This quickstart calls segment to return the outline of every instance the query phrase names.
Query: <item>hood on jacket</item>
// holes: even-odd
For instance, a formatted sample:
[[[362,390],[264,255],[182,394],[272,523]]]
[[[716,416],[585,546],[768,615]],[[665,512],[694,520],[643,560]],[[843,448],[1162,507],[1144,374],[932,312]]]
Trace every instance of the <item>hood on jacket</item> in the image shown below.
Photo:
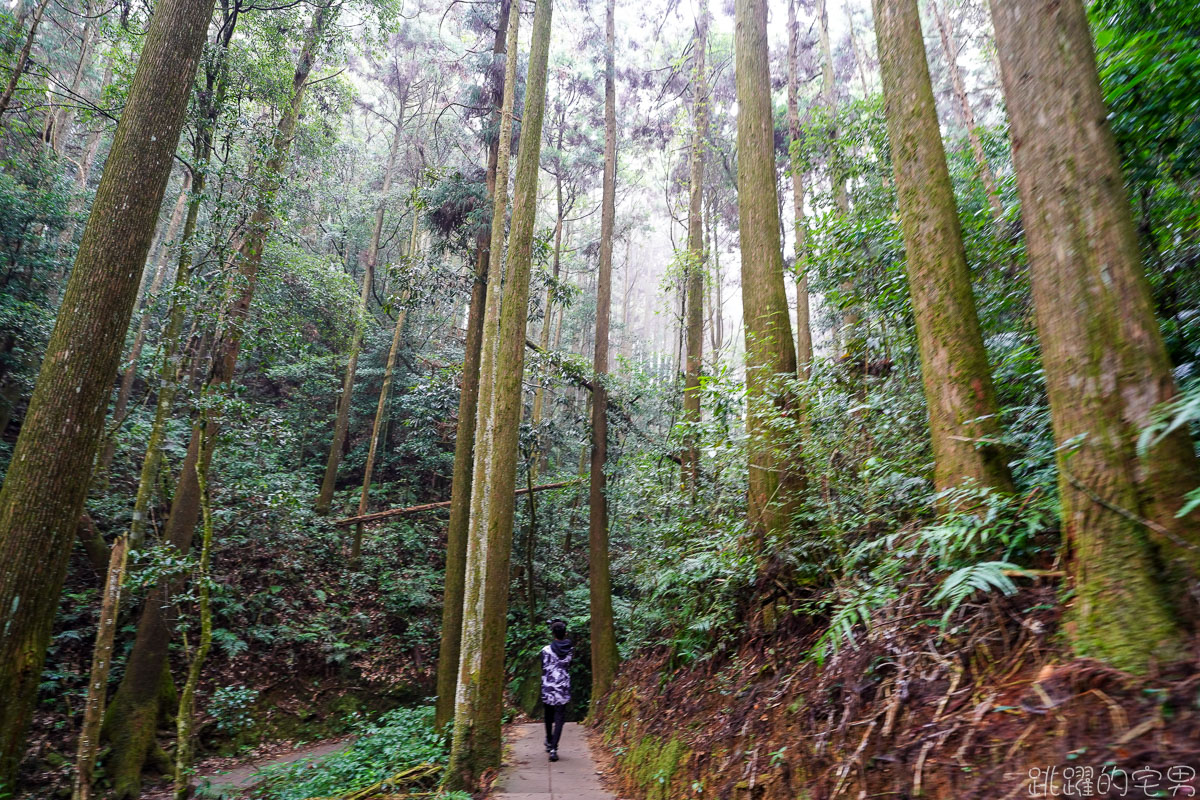
[[[553,653],[560,659],[568,657],[573,651],[573,642],[569,639],[558,640],[556,639],[551,641],[550,646]]]

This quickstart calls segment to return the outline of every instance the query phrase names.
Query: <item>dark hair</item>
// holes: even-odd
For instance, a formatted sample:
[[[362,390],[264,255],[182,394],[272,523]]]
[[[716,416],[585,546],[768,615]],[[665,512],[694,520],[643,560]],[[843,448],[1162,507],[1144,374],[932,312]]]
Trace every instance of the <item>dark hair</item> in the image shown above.
[[[564,621],[557,619],[551,622],[550,626],[552,634],[555,639],[561,640],[566,638],[566,625]]]

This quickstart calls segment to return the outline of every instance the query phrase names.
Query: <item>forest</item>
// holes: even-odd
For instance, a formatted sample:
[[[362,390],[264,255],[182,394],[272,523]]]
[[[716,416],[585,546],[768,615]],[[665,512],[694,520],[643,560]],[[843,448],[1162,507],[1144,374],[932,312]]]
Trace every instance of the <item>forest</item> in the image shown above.
[[[1200,4],[1188,0],[501,0],[5,0],[0,22],[0,798],[317,798],[823,800],[838,798],[1197,797],[1200,784]],[[533,771],[562,788],[576,769],[597,789],[520,789]],[[564,651],[569,699],[549,699],[547,670]]]

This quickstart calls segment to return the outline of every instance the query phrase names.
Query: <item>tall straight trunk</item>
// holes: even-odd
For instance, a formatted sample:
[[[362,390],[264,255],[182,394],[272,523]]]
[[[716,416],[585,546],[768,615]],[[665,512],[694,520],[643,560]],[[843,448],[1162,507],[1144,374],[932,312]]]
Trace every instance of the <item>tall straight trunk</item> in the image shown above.
[[[741,239],[741,268],[746,348],[747,426],[749,437],[749,526],[760,553],[764,538],[785,535],[802,478],[797,464],[789,464],[784,456],[781,428],[772,418],[779,413],[790,413],[791,398],[779,394],[778,380],[796,374],[796,361],[784,281],[776,187],[765,0],[735,0],[736,87],[739,110],[737,123],[739,224]]]
[[[0,698],[0,787],[11,788],[26,742],[25,736],[78,520],[82,512],[96,450],[102,432],[109,388],[118,366],[144,263],[150,246],[214,0],[161,0],[155,9],[104,172],[0,495]]]
[[[237,276],[212,351],[212,364],[202,392],[212,395],[225,391],[232,381],[266,239],[273,225],[276,205],[308,77],[331,10],[327,7],[319,7],[305,37],[294,74],[291,103],[282,110],[263,171],[255,209],[240,236],[241,243],[231,260]],[[142,611],[134,646],[128,659],[125,674],[110,707],[105,724],[105,734],[113,746],[109,769],[117,798],[138,797],[142,765],[155,746],[155,726],[159,715],[160,687],[172,631],[168,610],[175,587],[162,581],[149,594]],[[173,499],[163,538],[181,554],[188,552],[202,507],[198,474],[207,470],[219,437],[219,420],[207,413],[194,426],[173,495]]]
[[[992,0],[991,5],[1027,240],[1033,295],[1057,451],[1062,514],[1075,592],[1068,631],[1076,652],[1136,673],[1187,654],[1179,617],[1195,612],[1184,588],[1197,574],[1196,544],[1200,544],[1200,512],[1176,518],[1184,498],[1200,481],[1190,435],[1182,428],[1138,454],[1138,433],[1153,421],[1156,407],[1177,394],[1140,257],[1137,238],[1117,152],[1100,88],[1086,13],[1079,0],[1031,9],[1020,0]]]
[[[361,350],[364,329],[369,320],[368,305],[373,288],[387,200],[392,184],[403,128],[403,118],[405,98],[401,102],[399,116],[395,123],[395,130],[389,150],[379,202],[376,209],[373,229],[365,264],[359,309],[360,323],[356,325],[353,335],[342,390],[337,408],[334,432],[323,480],[315,505],[315,511],[322,516],[329,513],[336,485],[337,476],[348,431],[350,412],[358,358]],[[416,218],[414,214],[414,233],[416,228]]]
[[[119,536],[110,551],[94,648],[83,721],[78,742],[72,796],[73,800],[86,800],[90,797],[108,684],[118,611],[128,552],[128,536]]]
[[[100,19],[89,17],[84,20],[80,35],[80,48],[67,93],[68,97],[76,97],[92,62],[93,46],[97,36]],[[47,138],[53,151],[59,155],[63,152],[64,143],[71,131],[73,118],[73,111],[68,105],[54,106],[49,118],[50,130]]]
[[[935,465],[934,482],[939,492],[968,481],[1004,491],[1014,488],[1003,450],[995,442],[1000,432],[999,411],[976,309],[952,186],[941,139],[916,0],[874,0],[874,14],[896,188],[905,243],[908,284],[912,300]]]
[[[450,518],[447,530],[446,572],[437,675],[436,727],[442,729],[453,720],[462,631],[467,542],[472,500],[472,480],[480,380],[480,362],[492,243],[498,241],[496,264],[503,242],[503,205],[499,221],[493,213],[492,224],[480,230],[476,242],[476,265],[467,326],[453,469]],[[504,65],[504,84],[491,80],[493,123],[498,125],[506,100],[511,114],[511,102],[506,95],[510,71],[515,76],[516,50],[506,50],[508,36],[516,37],[516,30],[508,32],[511,2],[501,0],[493,53],[493,77],[502,55],[511,52],[513,57]],[[486,186],[494,211],[502,193],[507,204],[508,154],[511,126],[510,120],[506,141],[502,141],[503,125],[488,147]],[[505,153],[502,180],[497,178],[501,150]]]
[[[553,0],[538,0],[534,16],[526,94],[514,188],[513,214],[502,298],[493,303],[493,289],[501,272],[496,259],[502,233],[502,213],[494,215],[491,274],[483,337],[480,391],[481,405],[476,431],[475,481],[468,543],[461,659],[452,747],[445,781],[449,788],[474,788],[484,770],[499,766],[505,663],[505,643],[519,429],[531,261]],[[510,86],[516,51],[515,41],[510,41],[501,137],[511,132]],[[497,173],[496,206],[500,206],[506,163]],[[510,15],[510,27],[520,17],[515,8]]]
[[[945,12],[938,0],[931,0],[930,7],[936,22],[943,52],[949,72],[953,91],[958,104],[960,117],[967,134],[973,157],[976,162],[995,224],[1000,225],[1003,221],[1004,211],[995,176],[984,151],[976,119],[968,97],[961,69],[957,58],[958,48]]]
[[[609,335],[611,300],[613,239],[615,224],[616,142],[615,51],[615,0],[608,0],[606,8],[605,85],[605,146],[597,293],[596,329],[593,370],[592,429],[589,499],[589,546],[590,628],[592,680],[589,716],[598,710],[614,680],[618,661],[613,614],[610,566],[607,494],[607,386]]]
[[[835,79],[828,17],[827,0],[817,0],[817,16],[819,41],[822,57],[822,97],[830,119],[829,138],[830,157],[829,174],[837,210],[843,217],[849,215],[850,209],[846,178],[838,143],[840,133],[837,123],[837,104],[835,92]],[[839,291],[844,295],[842,314],[835,330],[835,344],[841,350],[835,354],[840,358],[855,358],[857,331],[860,315],[853,302],[846,299],[853,296],[855,288],[853,280],[844,280],[839,285]]]
[[[74,180],[75,186],[75,193],[69,205],[71,216],[78,214],[87,200],[86,189],[94,163],[99,152],[104,129],[97,126],[88,135],[78,162]],[[75,232],[73,225],[65,225],[56,237],[55,248],[56,259],[61,256],[71,241]],[[58,266],[52,271],[49,291],[50,299],[57,299],[57,286],[65,275],[65,266]],[[112,63],[108,62],[96,94],[96,99],[102,97],[113,76]]]
[[[708,94],[705,58],[707,49],[708,13],[706,0],[700,0],[694,49],[693,82],[693,126],[690,157],[687,273],[685,277],[686,306],[685,310],[686,346],[685,376],[682,417],[687,432],[684,448],[682,470],[685,485],[694,499],[699,473],[699,452],[695,432],[701,421],[700,376],[703,365],[703,314],[705,283],[705,265],[703,212],[704,165]]]
[[[180,695],[176,717],[176,740],[174,780],[174,800],[186,800],[190,794],[192,758],[194,750],[193,734],[195,706],[195,696],[203,666],[212,643],[212,617],[209,579],[213,526],[208,481],[208,463],[202,459],[196,463],[196,477],[202,509],[202,546],[194,581],[197,588],[200,629],[196,649],[189,663],[187,677]],[[211,450],[212,446],[203,440],[209,432],[201,430],[201,450]]]
[[[807,378],[813,356],[809,294],[807,277],[808,257],[805,216],[803,204],[804,190],[804,175],[798,164],[789,157],[793,206],[795,246],[796,330],[796,353],[799,378]],[[788,28],[787,111],[791,148],[799,146],[801,136],[799,109],[799,86],[798,67],[799,45],[799,27],[796,15],[796,0],[788,0]]]
[[[723,288],[723,275],[720,262],[720,244],[718,236],[718,229],[719,221],[717,217],[714,199],[710,193],[708,208],[708,216],[711,235],[711,245],[708,249],[713,259],[713,305],[714,309],[713,332],[712,337],[714,358],[718,357],[724,345]]]
[[[540,334],[540,345],[543,352],[549,351],[553,304],[554,290],[560,276],[562,243],[565,210],[564,210],[561,172],[555,171],[556,219],[552,260],[552,283],[547,288],[545,298],[545,311]],[[535,438],[535,447],[530,459],[530,480],[535,479],[542,456],[542,439],[539,430],[542,419],[546,392],[546,380],[539,380],[532,407],[531,423]],[[557,152],[562,153],[565,126],[565,119],[560,119],[556,146]],[[530,497],[528,502],[532,511],[534,500]]]
[[[408,311],[407,305],[409,294],[406,290],[402,295],[385,368],[385,372],[372,427],[367,460],[365,464],[357,514],[361,516],[367,512],[369,501],[369,493],[377,452],[378,444],[386,415],[387,404],[392,382],[395,363]],[[355,526],[350,559],[353,564],[358,564],[361,556],[363,525],[360,523]],[[418,235],[418,213],[414,208],[410,241],[408,251],[411,260],[416,254]]]
[[[217,41],[216,54],[206,67],[202,110],[193,147],[193,170],[189,171],[191,191],[180,240],[180,247],[165,325],[162,332],[155,414],[147,440],[129,531],[131,550],[137,551],[143,543],[150,505],[158,480],[167,429],[180,383],[185,375],[181,336],[187,312],[188,286],[192,278],[194,239],[206,182],[206,169],[213,150],[215,124],[224,106],[228,83],[228,45],[236,28],[236,12],[225,19]]]
[[[105,442],[97,469],[97,475],[104,479],[110,469],[116,448],[116,435],[127,410],[150,319],[149,304],[159,291],[165,277],[169,255],[169,245],[177,234],[184,216],[191,183],[191,173],[186,171],[181,190],[169,220],[168,225],[157,246],[157,252],[148,263],[156,264],[153,275],[141,296],[139,303],[143,310],[131,348],[127,366],[123,373],[112,415],[113,427]],[[143,281],[146,276],[147,269],[143,275]]]
[[[12,67],[9,80],[0,96],[0,116],[6,112],[17,89],[20,79],[23,74],[28,63],[37,31],[50,0],[41,0],[36,7],[30,28],[16,62]]]

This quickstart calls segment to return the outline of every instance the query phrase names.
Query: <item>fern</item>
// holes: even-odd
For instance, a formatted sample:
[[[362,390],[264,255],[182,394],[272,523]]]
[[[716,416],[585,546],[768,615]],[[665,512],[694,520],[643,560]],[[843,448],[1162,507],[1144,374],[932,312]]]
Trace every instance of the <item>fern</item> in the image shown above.
[[[1016,565],[1003,561],[988,561],[963,567],[955,571],[945,579],[930,602],[931,606],[949,603],[940,623],[943,628],[948,624],[950,618],[959,605],[978,591],[988,592],[994,590],[999,590],[1007,596],[1016,593],[1017,589],[1008,572],[1015,572],[1025,575],[1030,575]]]

